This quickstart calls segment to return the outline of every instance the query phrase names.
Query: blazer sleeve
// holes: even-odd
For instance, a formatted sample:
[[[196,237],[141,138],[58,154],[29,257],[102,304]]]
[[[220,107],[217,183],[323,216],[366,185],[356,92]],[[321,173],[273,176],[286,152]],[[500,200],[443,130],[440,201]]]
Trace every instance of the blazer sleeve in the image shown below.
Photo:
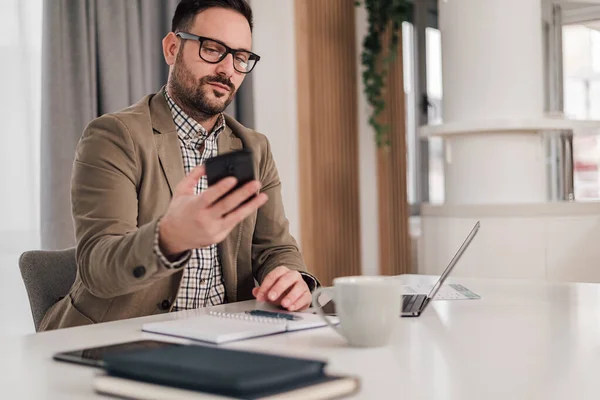
[[[116,116],[106,115],[93,121],[86,129],[77,146],[72,176],[71,199],[77,244],[77,256],[78,272],[85,287],[94,295],[101,298],[109,298],[138,291],[154,281],[174,273],[187,263],[181,263],[178,268],[170,268],[160,261],[160,257],[153,251],[160,218],[138,227],[138,211],[137,184],[140,178],[135,146],[127,127]]]

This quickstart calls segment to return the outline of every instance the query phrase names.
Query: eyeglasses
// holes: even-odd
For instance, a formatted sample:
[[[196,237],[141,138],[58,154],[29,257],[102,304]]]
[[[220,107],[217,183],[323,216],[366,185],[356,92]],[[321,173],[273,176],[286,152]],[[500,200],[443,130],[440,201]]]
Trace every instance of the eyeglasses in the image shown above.
[[[233,49],[221,42],[214,39],[199,36],[184,32],[177,32],[176,35],[182,39],[187,40],[194,40],[200,42],[199,53],[200,58],[208,63],[216,64],[222,61],[227,55],[231,53],[233,57],[233,65],[235,70],[243,74],[247,74],[251,72],[260,58],[257,54],[244,50],[239,50]]]

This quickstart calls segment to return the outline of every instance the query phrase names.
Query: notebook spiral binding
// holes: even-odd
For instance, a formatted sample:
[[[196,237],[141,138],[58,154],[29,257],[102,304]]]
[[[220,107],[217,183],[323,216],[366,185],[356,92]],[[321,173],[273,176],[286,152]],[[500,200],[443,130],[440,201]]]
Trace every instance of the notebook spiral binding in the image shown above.
[[[286,320],[261,316],[255,316],[251,315],[241,312],[233,313],[227,312],[209,311],[209,315],[215,316],[217,317],[234,319],[255,322],[273,324],[286,324]]]

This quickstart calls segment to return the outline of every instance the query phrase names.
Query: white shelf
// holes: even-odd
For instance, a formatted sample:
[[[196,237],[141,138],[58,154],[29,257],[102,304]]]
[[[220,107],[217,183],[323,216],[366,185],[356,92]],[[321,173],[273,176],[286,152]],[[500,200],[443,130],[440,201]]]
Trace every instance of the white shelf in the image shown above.
[[[425,203],[421,205],[421,217],[439,217],[446,218],[450,217],[467,218],[532,218],[548,216],[557,217],[580,216],[595,216],[600,215],[600,201],[578,202],[562,202],[503,204],[440,204],[440,205]]]
[[[424,138],[430,137],[452,135],[460,135],[486,133],[492,132],[497,133],[507,133],[505,134],[528,132],[533,133],[545,131],[557,131],[572,130],[575,135],[585,135],[600,134],[600,121],[590,120],[572,120],[561,118],[542,117],[538,118],[523,118],[469,121],[464,121],[445,123],[434,125],[424,125],[419,128],[419,135]]]

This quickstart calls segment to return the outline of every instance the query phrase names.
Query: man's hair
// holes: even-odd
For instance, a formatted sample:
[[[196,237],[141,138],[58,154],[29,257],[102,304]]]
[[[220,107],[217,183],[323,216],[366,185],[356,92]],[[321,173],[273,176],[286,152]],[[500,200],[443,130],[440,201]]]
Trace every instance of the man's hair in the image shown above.
[[[241,14],[246,18],[252,32],[253,26],[253,16],[251,7],[246,0],[181,0],[177,7],[172,20],[172,32],[176,33],[177,32],[189,30],[193,23],[194,19],[197,14],[210,8],[221,8],[228,9],[239,12]]]

